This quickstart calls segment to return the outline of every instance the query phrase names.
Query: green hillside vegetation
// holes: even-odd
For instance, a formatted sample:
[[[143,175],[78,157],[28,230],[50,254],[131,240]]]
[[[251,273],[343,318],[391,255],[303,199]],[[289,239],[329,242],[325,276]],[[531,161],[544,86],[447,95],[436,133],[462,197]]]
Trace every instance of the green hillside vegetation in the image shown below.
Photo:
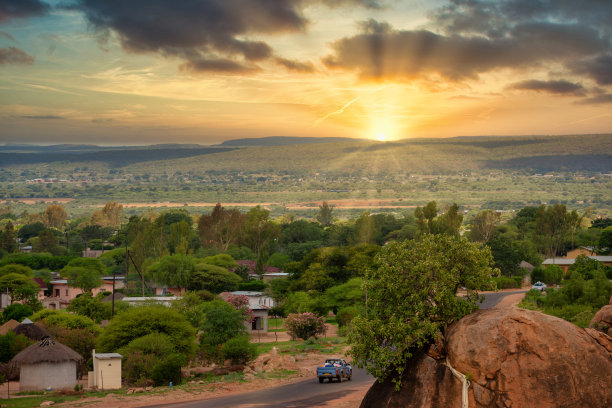
[[[403,211],[402,206],[417,206],[435,200],[442,204],[461,203],[468,207],[509,210],[531,205],[559,202],[575,208],[592,208],[605,216],[612,203],[612,154],[612,135],[497,137],[462,137],[446,139],[415,139],[385,143],[369,141],[248,147],[180,158],[171,155],[175,150],[187,155],[197,154],[200,147],[153,146],[138,150],[123,148],[121,158],[109,159],[117,150],[105,150],[95,158],[109,161],[72,162],[67,160],[40,164],[3,165],[0,169],[0,199],[75,199],[65,207],[76,213],[89,211],[90,205],[101,205],[109,199],[123,203],[143,203],[137,208],[126,209],[131,215],[148,211],[147,203],[167,202],[181,205],[198,214],[212,208],[191,203],[262,203],[277,217],[290,211],[301,216],[313,216],[320,201],[327,200],[336,206],[338,216],[349,218],[358,216],[361,210],[348,208],[332,200],[388,200],[382,203],[367,203],[368,208],[395,213]],[[42,211],[44,204],[28,205],[13,203],[14,210]],[[143,156],[135,155],[131,160],[129,152],[150,152],[149,159],[164,156],[164,160],[143,160]],[[25,183],[36,178],[67,180],[55,183]],[[35,156],[54,158],[39,149]],[[81,145],[76,151],[87,151]]]

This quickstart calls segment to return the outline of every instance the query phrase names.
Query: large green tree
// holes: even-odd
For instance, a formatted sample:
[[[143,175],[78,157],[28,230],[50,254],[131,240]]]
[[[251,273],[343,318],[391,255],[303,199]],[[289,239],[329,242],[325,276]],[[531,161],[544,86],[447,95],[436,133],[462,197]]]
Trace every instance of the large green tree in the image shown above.
[[[495,288],[490,276],[498,272],[492,268],[493,260],[488,248],[481,248],[478,244],[469,242],[465,239],[443,234],[434,236],[427,234],[417,240],[392,243],[384,247],[376,259],[376,266],[367,272],[364,278],[364,288],[367,292],[366,310],[364,315],[356,317],[353,321],[354,330],[350,337],[352,352],[356,362],[380,380],[395,372],[394,382],[400,378],[406,362],[415,350],[430,343],[440,331],[444,332],[447,326],[478,308],[479,295],[475,290]],[[457,297],[459,287],[467,287],[466,297]]]

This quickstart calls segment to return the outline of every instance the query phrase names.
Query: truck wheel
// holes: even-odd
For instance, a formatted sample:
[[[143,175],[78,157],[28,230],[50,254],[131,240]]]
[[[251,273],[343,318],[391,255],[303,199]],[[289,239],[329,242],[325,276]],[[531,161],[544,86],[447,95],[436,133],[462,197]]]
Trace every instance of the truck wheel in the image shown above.
[[[324,382],[324,378],[323,377],[319,377],[319,379],[318,377],[319,383],[323,383]]]
[[[343,375],[341,374],[337,377],[339,382],[342,383],[343,381]]]
[[[348,380],[351,381],[352,379],[352,372],[351,372],[348,377]]]

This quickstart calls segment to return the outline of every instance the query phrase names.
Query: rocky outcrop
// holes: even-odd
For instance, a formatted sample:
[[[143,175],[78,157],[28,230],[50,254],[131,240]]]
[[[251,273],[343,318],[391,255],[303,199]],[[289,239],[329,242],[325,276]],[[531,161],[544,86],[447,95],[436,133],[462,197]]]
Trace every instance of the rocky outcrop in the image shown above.
[[[591,321],[589,327],[600,331],[612,337],[612,305],[606,305],[601,309],[597,312]]]
[[[448,329],[444,347],[448,361],[453,368],[470,380],[468,391],[469,407],[533,407],[582,408],[612,406],[612,389],[610,382],[612,367],[611,338],[594,330],[584,330],[566,321],[537,312],[512,307],[482,310],[465,317]],[[462,384],[445,364],[446,359],[440,359],[438,346],[433,354],[438,360],[423,352],[417,353],[407,365],[402,377],[402,389],[395,393],[392,381],[374,384],[362,402],[362,407],[417,407],[430,408],[461,407]]]

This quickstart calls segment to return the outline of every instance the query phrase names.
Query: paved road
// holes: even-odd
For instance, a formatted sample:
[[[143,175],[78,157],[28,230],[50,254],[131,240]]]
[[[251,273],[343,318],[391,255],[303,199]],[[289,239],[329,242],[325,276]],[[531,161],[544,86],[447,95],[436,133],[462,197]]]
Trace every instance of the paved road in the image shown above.
[[[352,381],[336,382],[319,384],[317,377],[301,382],[247,393],[212,399],[174,404],[153,405],[148,407],[199,408],[226,408],[247,406],[251,407],[282,408],[303,408],[321,405],[327,401],[345,396],[352,393],[359,386],[373,383],[375,379],[363,370],[355,368]]]
[[[526,293],[528,290],[516,290],[518,291],[506,292],[499,292],[486,294],[484,302],[480,304],[480,309],[488,309],[494,307],[498,303],[506,296],[519,293]]]
[[[303,408],[317,406],[333,399],[339,398],[354,392],[356,387],[373,383],[375,379],[363,370],[355,368],[352,381],[338,382],[319,384],[316,377],[302,382],[246,393],[212,399],[174,404],[153,405],[148,408],[221,408],[238,407],[285,408]],[[506,296],[518,293],[525,293],[526,289],[509,292],[500,292],[487,294],[484,301],[480,306],[481,310],[493,307]]]

